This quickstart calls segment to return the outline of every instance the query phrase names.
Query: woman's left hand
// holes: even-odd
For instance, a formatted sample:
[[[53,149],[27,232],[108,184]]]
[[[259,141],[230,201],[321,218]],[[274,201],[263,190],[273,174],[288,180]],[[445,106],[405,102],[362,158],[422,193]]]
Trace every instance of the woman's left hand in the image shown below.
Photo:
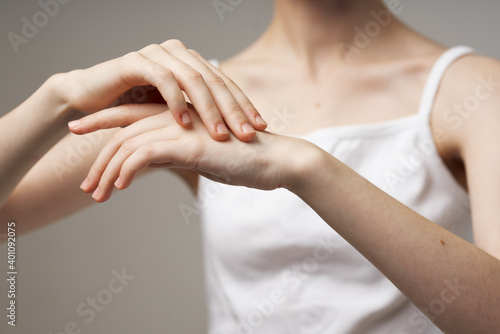
[[[189,111],[193,121],[192,126],[185,128],[177,126],[173,117],[164,104],[143,104],[130,106],[120,106],[101,111],[81,119],[78,134],[90,133],[102,129],[127,126],[117,132],[110,142],[103,148],[81,187],[86,192],[93,192],[93,198],[100,203],[110,198],[114,186],[120,190],[128,187],[137,173],[148,166],[157,167],[173,167],[189,169],[218,182],[267,190],[283,187],[290,188],[302,169],[309,164],[308,153],[320,151],[317,147],[303,140],[274,134],[267,132],[257,132],[257,136],[250,142],[242,142],[231,134],[229,139],[221,142],[212,140],[194,108],[189,105]]]

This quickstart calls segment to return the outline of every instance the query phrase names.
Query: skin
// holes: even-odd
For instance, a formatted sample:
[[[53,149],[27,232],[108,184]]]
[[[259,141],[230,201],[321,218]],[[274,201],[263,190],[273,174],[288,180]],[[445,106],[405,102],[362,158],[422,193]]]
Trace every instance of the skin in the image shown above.
[[[53,162],[64,163],[68,155],[68,148],[76,148],[81,144],[90,141],[89,136],[79,137],[68,133],[68,121],[72,120],[72,129],[78,129],[78,121],[83,115],[94,113],[120,101],[128,101],[133,94],[129,92],[136,86],[155,86],[156,90],[146,89],[150,93],[142,103],[161,101],[162,108],[171,112],[177,124],[182,127],[191,127],[191,121],[187,112],[187,101],[192,102],[213,139],[224,140],[228,138],[230,129],[240,140],[247,141],[255,137],[255,129],[262,130],[267,126],[253,105],[235,84],[220,71],[209,64],[196,51],[187,49],[179,40],[170,40],[158,45],[151,45],[139,50],[84,70],[77,70],[52,76],[29,98],[15,109],[0,119],[0,132],[2,136],[0,147],[4,159],[0,162],[0,217],[3,224],[12,219],[18,220],[18,233],[22,234],[52,222],[92,203],[90,199],[80,193],[78,186],[84,178],[97,155],[116,130],[105,131],[101,141],[93,145],[92,150],[81,162],[65,171],[62,179],[53,169]],[[129,111],[137,104],[125,104],[121,117],[128,119]]]
[[[348,61],[341,47],[342,43],[353,43],[355,26],[364,26],[370,18],[370,10],[382,10],[382,5],[376,0],[322,1],[277,0],[275,17],[266,33],[255,43],[238,55],[222,64],[221,69],[239,85],[265,119],[272,119],[274,108],[284,105],[296,116],[284,130],[270,123],[268,132],[257,132],[249,142],[243,142],[231,133],[226,141],[209,140],[211,133],[196,105],[187,107],[192,121],[190,127],[180,127],[176,122],[175,113],[165,112],[165,105],[156,103],[110,108],[83,118],[77,128],[71,128],[74,133],[85,135],[102,128],[114,133],[90,169],[82,188],[100,203],[110,198],[113,187],[124,189],[150,164],[171,168],[185,168],[184,178],[195,188],[197,173],[221,182],[263,189],[285,188],[295,193],[313,208],[325,221],[389,278],[413,303],[425,311],[433,300],[442,296],[444,281],[456,281],[462,294],[438,316],[428,314],[430,319],[446,333],[495,333],[500,326],[499,307],[500,289],[496,283],[500,280],[500,225],[496,219],[500,214],[500,187],[492,186],[500,183],[500,155],[494,144],[500,141],[500,92],[496,91],[480,105],[475,117],[464,117],[457,131],[445,119],[446,110],[475,91],[478,76],[500,78],[500,64],[495,60],[479,56],[466,56],[454,63],[446,73],[432,112],[431,123],[439,153],[458,182],[468,189],[471,201],[475,246],[424,218],[375,187],[335,158],[308,142],[286,135],[306,133],[322,127],[386,121],[416,113],[425,80],[432,65],[444,48],[416,34],[394,19],[368,47]],[[20,199],[28,199],[28,209],[44,203],[56,209],[57,213],[44,213],[43,217],[63,215],[51,198],[34,200],[24,188],[41,183],[47,187],[50,181],[37,179],[49,168],[37,165],[15,189],[0,212],[1,219],[24,214],[28,225],[36,220],[20,210]],[[57,199],[64,190],[60,184],[49,194]],[[68,115],[68,109],[56,103],[52,109],[60,111],[59,115]],[[71,172],[71,183],[65,187],[75,186],[80,172]],[[56,158],[57,144],[51,152]],[[120,131],[112,128],[129,125]],[[79,195],[67,192],[75,200]]]

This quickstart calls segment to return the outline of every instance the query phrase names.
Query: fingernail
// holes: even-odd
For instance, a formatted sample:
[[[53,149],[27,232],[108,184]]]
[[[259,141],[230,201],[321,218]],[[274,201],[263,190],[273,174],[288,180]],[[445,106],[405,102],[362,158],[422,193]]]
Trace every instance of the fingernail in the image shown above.
[[[244,123],[242,126],[242,128],[243,132],[247,133],[251,133],[255,132],[255,129],[248,123]]]
[[[223,134],[228,134],[229,132],[227,128],[223,123],[219,123],[216,128],[218,133]]]
[[[80,187],[82,190],[87,188],[88,183],[88,179],[86,178],[82,183],[80,186]]]
[[[189,114],[187,113],[189,112],[183,112],[181,116],[182,122],[185,124],[190,124],[192,122]]]
[[[267,125],[266,126],[268,125],[261,116],[256,116],[255,120],[259,123],[263,125]]]
[[[114,182],[115,187],[119,188],[121,185],[121,181],[120,176],[115,182],[115,184]]]
[[[80,124],[80,120],[74,120],[76,121],[72,121],[68,123],[68,126],[74,129],[77,129],[78,128]]]
[[[99,195],[100,191],[100,189],[98,186],[94,192],[93,192],[92,196],[95,200]]]

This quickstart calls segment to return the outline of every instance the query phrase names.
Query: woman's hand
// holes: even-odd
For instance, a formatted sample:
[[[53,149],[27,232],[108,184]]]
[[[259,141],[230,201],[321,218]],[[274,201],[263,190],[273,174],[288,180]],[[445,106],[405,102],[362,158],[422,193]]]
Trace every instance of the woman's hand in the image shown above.
[[[197,112],[190,105],[188,109],[192,120],[192,126],[183,128],[176,125],[172,113],[165,111],[165,106],[160,104],[143,104],[134,106],[121,106],[105,110],[83,118],[78,133],[88,133],[101,129],[129,125],[117,132],[113,139],[103,148],[82,186],[83,191],[92,192],[94,199],[100,203],[109,199],[114,186],[119,189],[124,189],[130,185],[136,173],[148,166],[165,167],[175,167],[189,169],[218,182],[268,190],[280,187],[290,188],[295,181],[295,176],[300,175],[303,168],[315,163],[307,158],[320,151],[317,147],[303,140],[272,134],[268,132],[259,132],[251,142],[240,142],[232,134],[228,140],[220,142],[211,139]]]
[[[212,138],[224,141],[229,135],[228,128],[238,139],[246,141],[251,140],[255,135],[255,129],[264,130],[266,125],[253,105],[237,85],[193,50],[188,50],[179,40],[170,40],[158,45],[150,45],[136,52],[129,53],[122,57],[105,62],[84,70],[77,70],[57,76],[62,89],[63,98],[69,110],[76,110],[86,113],[91,113],[107,108],[123,94],[137,86],[154,86],[158,90],[146,92],[149,98],[144,102],[164,100],[171,112],[175,121],[182,126],[188,126],[191,122],[186,100],[193,104]],[[70,123],[73,131],[78,134],[78,121]]]

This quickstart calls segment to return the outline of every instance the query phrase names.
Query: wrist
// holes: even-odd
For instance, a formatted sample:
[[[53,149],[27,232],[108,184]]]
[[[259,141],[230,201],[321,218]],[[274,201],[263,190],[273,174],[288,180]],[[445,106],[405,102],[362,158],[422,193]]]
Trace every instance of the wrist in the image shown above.
[[[293,157],[287,163],[289,170],[287,178],[286,188],[299,196],[300,196],[316,186],[314,185],[321,181],[322,175],[327,169],[332,168],[327,165],[331,162],[332,156],[315,145],[304,140],[300,140],[301,144],[293,146],[289,156]]]
[[[42,105],[45,107],[47,115],[55,124],[63,126],[67,129],[67,123],[82,116],[80,112],[71,107],[65,94],[64,88],[66,85],[66,74],[54,74],[46,80],[37,92],[38,96],[43,101]]]

